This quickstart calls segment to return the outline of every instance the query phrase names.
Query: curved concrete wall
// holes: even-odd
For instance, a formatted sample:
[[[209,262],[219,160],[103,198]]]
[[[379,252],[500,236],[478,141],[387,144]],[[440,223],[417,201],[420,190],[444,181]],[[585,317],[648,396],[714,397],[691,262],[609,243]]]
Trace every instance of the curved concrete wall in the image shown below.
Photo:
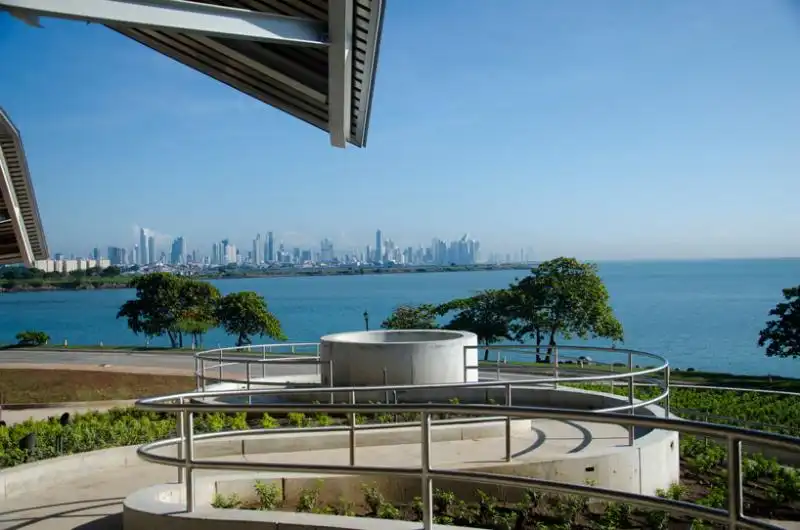
[[[468,332],[441,330],[382,330],[374,331],[339,333],[322,337],[320,343],[320,360],[324,362],[333,361],[333,381],[335,386],[370,386],[387,384],[392,385],[421,385],[443,383],[458,383],[478,380],[478,369],[465,371],[465,347],[477,345],[477,335]],[[466,349],[466,366],[477,366],[477,348]],[[323,369],[322,386],[330,385],[329,375]]]

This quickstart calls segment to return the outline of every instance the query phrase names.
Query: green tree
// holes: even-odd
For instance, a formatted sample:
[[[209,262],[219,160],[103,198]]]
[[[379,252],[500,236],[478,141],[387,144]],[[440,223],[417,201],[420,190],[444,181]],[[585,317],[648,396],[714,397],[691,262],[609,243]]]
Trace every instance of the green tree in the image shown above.
[[[796,287],[788,288],[782,290],[785,301],[779,303],[769,312],[769,316],[776,317],[766,322],[765,328],[760,331],[758,342],[759,347],[766,347],[766,355],[778,357],[800,357],[800,286]]]
[[[522,327],[537,336],[541,333],[549,334],[548,349],[548,358],[559,336],[569,339],[575,336],[583,339],[590,338],[607,338],[613,341],[623,341],[623,327],[615,317],[609,303],[609,294],[597,272],[597,266],[590,263],[583,263],[573,258],[560,257],[540,264],[532,270],[529,276],[519,281],[512,289],[527,294],[529,320],[520,322]]]
[[[115,266],[109,266],[102,270],[101,275],[105,277],[113,277],[118,276],[121,274],[121,270],[119,267]]]
[[[489,358],[489,350],[488,346],[504,339],[511,340],[511,316],[509,310],[510,296],[507,290],[486,290],[468,298],[454,300],[438,307],[437,312],[442,314],[457,311],[450,322],[443,327],[447,329],[469,331],[477,335],[479,343],[485,345],[484,358],[486,362]]]
[[[26,330],[16,334],[16,338],[19,346],[38,346],[46,344],[50,339],[49,335],[45,332],[33,330]]]
[[[395,308],[389,317],[382,322],[381,327],[385,329],[398,330],[421,329],[435,329],[439,327],[436,321],[438,310],[437,306],[429,304],[424,304],[418,306],[402,305]]]
[[[536,346],[536,361],[541,362],[541,346],[548,327],[547,291],[542,282],[536,280],[534,276],[528,276],[511,285],[508,290],[508,298],[507,309],[511,322],[509,327],[513,339],[522,342],[532,338]]]
[[[247,291],[228,294],[222,298],[218,306],[217,315],[218,320],[228,334],[237,336],[236,346],[252,344],[251,335],[267,336],[277,340],[285,340],[286,338],[282,330],[280,320],[268,310],[267,304],[263,297],[254,292]]]
[[[220,296],[218,290],[208,283],[179,276],[169,273],[152,273],[134,278],[130,286],[136,289],[136,298],[125,302],[118,312],[117,317],[127,319],[129,329],[137,335],[141,333],[148,337],[162,336],[167,335],[173,347],[183,346],[183,333],[189,331],[188,324],[192,319],[205,320],[206,316],[212,315],[208,325],[216,325],[214,308]]]

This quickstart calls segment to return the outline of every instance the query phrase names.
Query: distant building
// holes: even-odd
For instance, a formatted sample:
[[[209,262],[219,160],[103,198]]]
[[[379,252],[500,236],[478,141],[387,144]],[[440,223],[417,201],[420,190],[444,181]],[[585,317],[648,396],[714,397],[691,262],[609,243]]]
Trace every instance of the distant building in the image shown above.
[[[383,258],[383,248],[382,233],[380,229],[377,229],[375,237],[375,249],[374,262],[378,263],[382,262]]]
[[[266,260],[270,262],[276,261],[274,245],[274,241],[273,232],[267,232],[266,253]]]
[[[126,249],[120,247],[108,246],[108,259],[111,265],[117,266],[121,266],[126,264],[126,257],[127,253]]]
[[[148,235],[146,229],[142,228],[140,230],[139,254],[138,259],[138,265],[146,265],[150,263],[149,259],[148,250]]]
[[[157,260],[156,255],[155,240],[154,236],[151,235],[147,237],[148,263],[148,264],[155,263]]]

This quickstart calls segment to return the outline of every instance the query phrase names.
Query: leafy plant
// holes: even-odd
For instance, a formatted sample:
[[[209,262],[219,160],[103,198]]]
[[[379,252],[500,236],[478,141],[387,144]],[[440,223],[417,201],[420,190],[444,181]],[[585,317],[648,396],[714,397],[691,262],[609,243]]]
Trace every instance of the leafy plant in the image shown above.
[[[237,494],[223,495],[224,494],[215,493],[213,497],[212,503],[212,507],[220,509],[234,509],[242,507],[242,502]]]
[[[27,331],[22,331],[16,334],[16,338],[19,346],[38,346],[46,344],[49,342],[50,338],[48,334],[42,331],[32,330],[25,330]]]
[[[254,486],[259,503],[259,509],[264,510],[274,510],[280,506],[282,501],[282,493],[280,487],[274,483],[267,484],[261,481],[256,481]]]

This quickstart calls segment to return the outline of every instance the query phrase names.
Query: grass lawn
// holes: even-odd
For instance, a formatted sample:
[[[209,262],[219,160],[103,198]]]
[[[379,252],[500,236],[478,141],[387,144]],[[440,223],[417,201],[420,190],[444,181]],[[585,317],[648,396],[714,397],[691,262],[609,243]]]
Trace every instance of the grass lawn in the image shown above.
[[[133,399],[143,397],[193,390],[195,386],[194,376],[158,375],[115,372],[68,370],[37,369],[0,369],[0,394],[4,403],[50,403]]]

